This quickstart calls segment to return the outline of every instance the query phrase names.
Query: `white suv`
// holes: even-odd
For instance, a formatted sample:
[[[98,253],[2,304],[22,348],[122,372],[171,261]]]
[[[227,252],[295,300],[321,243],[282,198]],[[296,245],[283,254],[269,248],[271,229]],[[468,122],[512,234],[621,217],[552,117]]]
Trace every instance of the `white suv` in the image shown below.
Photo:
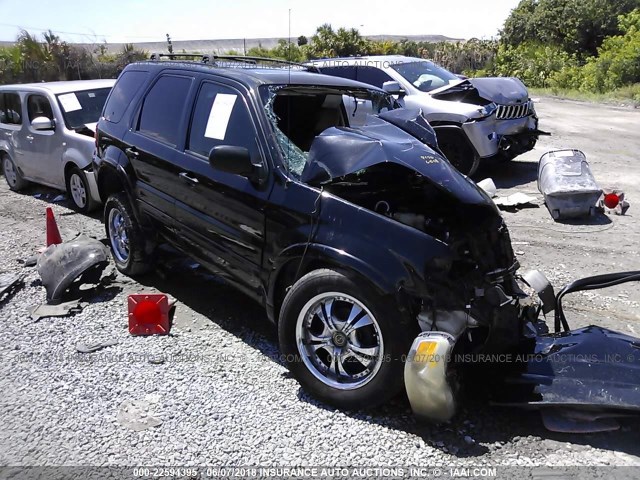
[[[436,132],[440,149],[461,172],[470,175],[474,173],[481,160],[491,158],[509,160],[534,148],[538,136],[545,133],[538,130],[538,119],[527,89],[518,78],[463,78],[425,59],[395,55],[380,56],[337,58],[314,60],[308,64],[317,68],[320,73],[351,79],[377,86],[396,96],[403,106],[421,110]]]
[[[46,185],[61,190],[66,190],[73,207],[82,212],[88,212],[100,201],[93,173],[91,169],[93,153],[95,149],[94,131],[105,101],[116,80],[85,80],[0,86],[0,158],[5,179],[12,190],[20,190],[30,182]]]

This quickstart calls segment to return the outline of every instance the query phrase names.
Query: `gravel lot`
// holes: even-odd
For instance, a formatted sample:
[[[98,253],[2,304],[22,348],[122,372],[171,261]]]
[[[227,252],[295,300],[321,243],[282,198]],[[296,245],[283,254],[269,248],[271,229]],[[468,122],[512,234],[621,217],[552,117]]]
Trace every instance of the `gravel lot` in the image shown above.
[[[321,466],[458,465],[640,465],[640,446],[637,441],[638,422],[628,422],[619,432],[593,435],[565,435],[546,432],[537,413],[494,408],[469,398],[458,416],[450,424],[435,426],[417,423],[403,397],[382,408],[365,412],[341,412],[315,402],[302,391],[279,360],[276,333],[261,308],[215,278],[177,258],[172,265],[137,282],[121,276],[74,317],[30,320],[27,308],[45,302],[45,291],[34,268],[25,268],[18,260],[34,255],[44,244],[45,205],[58,194],[43,187],[32,187],[21,195],[9,191],[3,179],[0,188],[0,272],[26,272],[25,287],[0,304],[0,465],[317,465]],[[482,173],[493,177],[501,193],[526,192],[541,198],[536,189],[536,163],[542,153],[554,147],[582,148],[602,186],[617,185],[626,191],[631,207],[626,217],[599,217],[587,222],[554,223],[544,206],[505,214],[522,267],[543,270],[557,287],[580,276],[640,268],[638,213],[640,209],[640,111],[571,102],[542,98],[537,107],[543,128],[554,135],[542,138],[536,150],[507,165],[497,166]],[[566,300],[571,326],[595,323],[640,336],[639,294],[636,285],[628,284],[613,289],[573,295]],[[127,331],[126,296],[145,291],[163,291],[178,299],[173,335],[147,338],[130,336]],[[98,218],[74,214],[64,203],[52,204],[64,239],[79,231],[102,239],[105,233]],[[124,401],[142,401],[162,425],[136,432],[117,421],[119,410]],[[115,339],[120,343],[93,354],[76,353],[76,344]]]

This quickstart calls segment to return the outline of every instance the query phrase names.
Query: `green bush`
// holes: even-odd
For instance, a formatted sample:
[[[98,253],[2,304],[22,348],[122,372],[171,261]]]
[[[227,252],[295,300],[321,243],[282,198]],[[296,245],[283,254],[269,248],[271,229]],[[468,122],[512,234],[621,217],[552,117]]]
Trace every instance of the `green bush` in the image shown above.
[[[531,87],[546,88],[551,86],[554,75],[564,69],[577,67],[577,61],[575,57],[563,51],[561,47],[528,42],[515,47],[503,44],[499,46],[493,65],[481,72],[483,75],[506,76],[512,76],[520,78],[525,84]]]
[[[584,79],[581,86],[581,90],[590,90],[600,92],[610,91],[625,86],[640,82],[640,9],[619,17],[619,25],[623,35],[611,36],[604,41],[597,57],[593,57],[588,60],[584,68]]]

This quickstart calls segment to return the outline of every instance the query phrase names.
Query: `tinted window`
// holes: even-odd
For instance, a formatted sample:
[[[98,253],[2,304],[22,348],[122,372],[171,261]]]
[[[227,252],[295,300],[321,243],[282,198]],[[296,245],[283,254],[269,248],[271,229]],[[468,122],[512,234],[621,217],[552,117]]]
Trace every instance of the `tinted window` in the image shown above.
[[[377,87],[382,88],[383,84],[388,81],[394,81],[388,74],[383,71],[379,69],[374,67],[360,66],[357,71],[357,80],[361,82],[376,86]]]
[[[172,145],[177,144],[185,106],[192,80],[191,78],[166,75],[159,78],[145,97],[140,117],[138,130],[144,134]]]
[[[4,98],[4,93],[0,93],[0,123],[6,123],[5,103]]]
[[[255,128],[251,120],[251,116],[242,96],[236,91],[228,87],[207,82],[202,85],[198,95],[195,107],[190,131],[188,147],[191,151],[208,157],[209,153],[214,146],[221,145],[229,145],[248,148],[254,160],[258,154]]]
[[[32,122],[35,118],[40,117],[45,117],[51,120],[54,118],[49,100],[45,96],[39,95],[29,95],[27,102],[27,106],[29,121]]]
[[[5,93],[0,95],[3,99],[1,104],[2,112],[0,119],[2,123],[19,125],[22,123],[21,118],[21,101],[19,95],[16,93]]]
[[[68,128],[73,129],[77,129],[87,124],[96,123],[99,119],[106,100],[111,90],[110,88],[103,88],[101,89],[79,91],[58,95],[57,97],[61,105],[64,119]]]
[[[336,66],[334,67],[325,67],[321,68],[321,73],[339,77],[352,80],[356,80],[356,66]]]
[[[147,77],[147,72],[135,71],[126,71],[120,76],[113,89],[104,108],[104,115],[105,119],[113,123],[118,123],[121,119],[125,111],[133,99],[144,83]]]

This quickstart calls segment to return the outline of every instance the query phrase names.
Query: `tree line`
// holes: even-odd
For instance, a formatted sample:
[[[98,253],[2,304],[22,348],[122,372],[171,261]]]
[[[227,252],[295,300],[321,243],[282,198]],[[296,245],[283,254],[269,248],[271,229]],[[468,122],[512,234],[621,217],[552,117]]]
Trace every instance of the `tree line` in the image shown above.
[[[321,25],[310,38],[302,36],[291,42],[283,39],[273,48],[254,47],[246,51],[247,55],[288,59],[297,62],[331,57],[396,54],[430,59],[454,72],[474,76],[517,76],[531,87],[580,90],[590,92],[606,92],[633,85],[640,99],[640,0],[521,0],[506,20],[497,39],[487,40],[474,39],[458,42],[416,42],[408,39],[375,41],[364,38],[356,28],[334,28],[328,24]],[[88,48],[66,43],[49,30],[40,38],[23,30],[13,46],[0,48],[0,73],[2,83],[115,77],[126,64],[148,57],[147,53],[128,44],[115,54],[109,54],[105,43]],[[175,54],[170,39],[167,34],[167,49]]]

